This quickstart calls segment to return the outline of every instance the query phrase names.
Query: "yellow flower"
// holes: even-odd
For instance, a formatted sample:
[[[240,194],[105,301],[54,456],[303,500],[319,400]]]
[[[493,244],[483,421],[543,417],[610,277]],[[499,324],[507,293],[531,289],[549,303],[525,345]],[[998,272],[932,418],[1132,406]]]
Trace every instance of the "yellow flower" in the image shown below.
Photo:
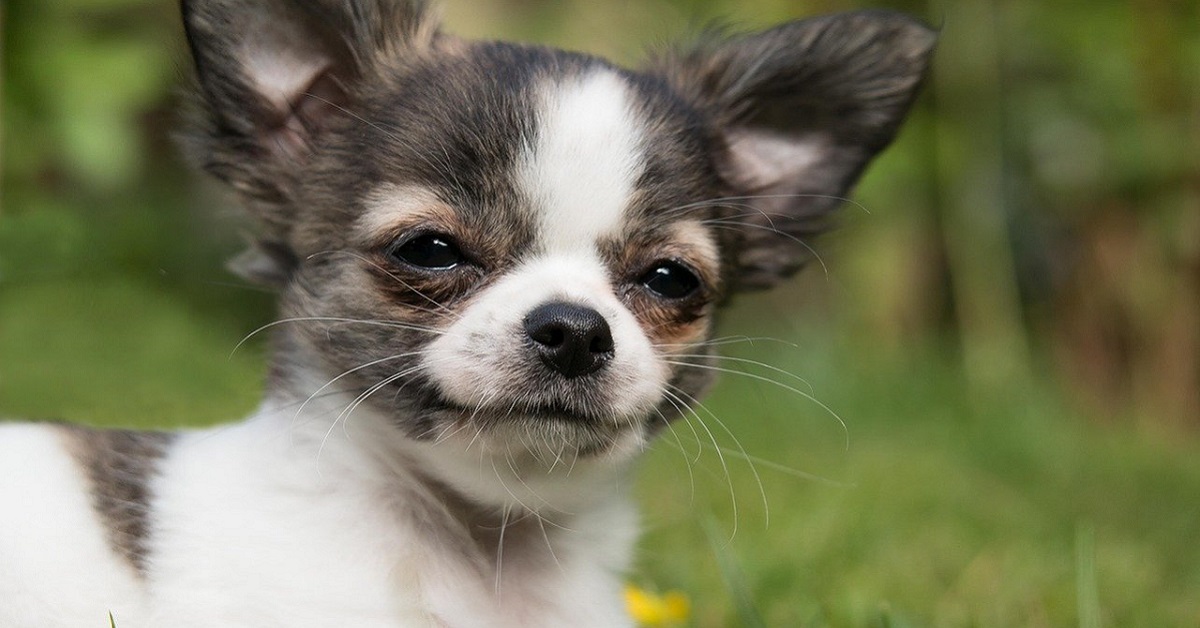
[[[644,626],[670,626],[682,624],[686,621],[689,615],[690,605],[688,598],[682,593],[677,591],[671,591],[661,595],[653,593],[632,585],[627,585],[625,589],[625,597],[627,609],[631,616],[640,624]]]

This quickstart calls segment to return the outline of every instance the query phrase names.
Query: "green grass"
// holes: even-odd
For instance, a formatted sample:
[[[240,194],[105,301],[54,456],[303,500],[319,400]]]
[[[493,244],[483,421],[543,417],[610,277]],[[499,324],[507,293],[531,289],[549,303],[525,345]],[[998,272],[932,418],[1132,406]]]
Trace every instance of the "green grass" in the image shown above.
[[[1191,626],[1200,618],[1200,546],[1195,541],[1200,508],[1200,447],[1186,439],[1173,442],[1087,422],[1061,407],[1046,380],[1014,384],[985,401],[970,400],[949,356],[934,351],[902,359],[878,359],[844,341],[807,339],[829,331],[815,327],[801,334],[800,347],[756,347],[766,361],[808,377],[816,395],[849,423],[850,447],[843,448],[838,423],[813,403],[745,378],[727,377],[708,404],[753,455],[840,482],[834,485],[758,468],[771,511],[768,523],[753,473],[745,462],[728,459],[738,508],[736,535],[728,482],[710,446],[693,472],[696,496],[691,498],[688,465],[668,433],[643,466],[640,486],[649,529],[641,550],[640,575],[659,586],[692,592],[697,626],[739,626],[736,594],[723,583],[722,553],[708,550],[702,512],[717,517],[730,539],[725,550],[736,557],[767,625],[856,626]],[[691,431],[675,428],[686,448],[697,449]]]
[[[848,423],[849,447],[838,421],[811,401],[752,378],[725,377],[700,414],[727,451],[728,480],[702,427],[679,424],[655,445],[640,468],[638,486],[647,530],[632,580],[654,590],[680,589],[691,597],[695,626],[733,626],[759,614],[767,626],[1034,626],[1195,625],[1200,615],[1200,550],[1195,538],[1200,514],[1200,447],[1191,439],[1158,439],[1091,423],[1063,409],[1045,378],[1000,389],[988,400],[970,399],[949,353],[930,349],[900,357],[875,355],[833,328],[813,325],[786,330],[798,346],[767,342],[731,345],[729,353],[763,360],[808,378],[813,394]],[[201,424],[240,416],[254,407],[261,379],[261,343],[229,355],[232,348],[256,323],[245,316],[229,317],[171,289],[171,280],[63,272],[49,278],[5,284],[0,301],[0,414],[74,419],[99,424],[163,425]],[[756,477],[716,418],[724,422],[750,456],[828,480],[812,480],[764,463],[757,468],[770,513],[768,522]],[[764,306],[750,299],[724,331],[760,333],[764,324],[744,314]]]

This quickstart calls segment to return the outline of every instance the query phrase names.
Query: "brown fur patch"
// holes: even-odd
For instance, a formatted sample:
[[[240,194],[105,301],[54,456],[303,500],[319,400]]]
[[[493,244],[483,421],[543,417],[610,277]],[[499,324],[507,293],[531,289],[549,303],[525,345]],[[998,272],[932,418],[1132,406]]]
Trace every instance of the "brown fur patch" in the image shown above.
[[[633,231],[634,235],[623,242],[610,242],[602,249],[607,265],[614,271],[622,300],[638,320],[651,343],[657,346],[668,347],[702,340],[707,333],[714,303],[720,290],[719,254],[704,228],[695,222],[673,222],[660,227]],[[695,295],[679,300],[662,299],[651,294],[639,283],[640,276],[662,259],[680,263],[696,273],[701,285]]]
[[[150,530],[150,482],[175,436],[171,433],[127,430],[100,430],[62,424],[59,428],[68,448],[85,474],[89,483],[93,508],[107,532],[108,541],[113,551],[124,558],[140,574],[145,572]]]

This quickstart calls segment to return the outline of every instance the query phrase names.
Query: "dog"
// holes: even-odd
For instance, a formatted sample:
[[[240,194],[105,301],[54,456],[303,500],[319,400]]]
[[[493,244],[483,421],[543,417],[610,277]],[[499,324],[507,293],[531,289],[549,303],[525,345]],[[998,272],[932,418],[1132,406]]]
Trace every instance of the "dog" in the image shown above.
[[[270,326],[272,354],[264,402],[248,420],[211,429],[176,432],[102,431],[60,423],[0,426],[0,627],[90,626],[163,627],[630,626],[620,592],[637,531],[636,511],[626,493],[631,463],[652,438],[703,396],[713,376],[712,320],[732,294],[774,287],[812,258],[811,245],[871,159],[892,141],[925,75],[937,35],[917,20],[886,11],[864,11],[804,19],[754,33],[711,32],[691,44],[661,53],[635,72],[585,54],[511,43],[467,41],[442,31],[420,0],[184,0],[181,11],[196,74],[183,144],[200,167],[233,190],[255,225],[253,246],[234,263],[241,276],[278,289],[282,317]]]

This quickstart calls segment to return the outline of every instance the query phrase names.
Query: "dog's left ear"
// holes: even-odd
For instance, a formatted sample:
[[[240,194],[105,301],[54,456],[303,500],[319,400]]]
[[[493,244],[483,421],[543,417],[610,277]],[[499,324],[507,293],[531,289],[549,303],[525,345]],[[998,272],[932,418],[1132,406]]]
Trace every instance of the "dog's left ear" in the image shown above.
[[[193,114],[184,139],[193,158],[207,171],[234,188],[257,224],[255,245],[234,263],[235,272],[252,281],[276,285],[288,281],[295,259],[290,235],[296,220],[293,192],[312,158],[313,145],[333,124],[356,116],[357,101],[365,88],[387,81],[395,72],[431,50],[440,35],[422,0],[183,0],[180,7],[196,74]]]
[[[742,224],[729,280],[731,290],[767,288],[796,271],[813,253],[807,240],[828,227],[830,212],[840,204],[869,161],[893,139],[919,88],[935,44],[936,33],[927,26],[902,14],[882,11],[860,11],[796,21],[755,34],[706,40],[693,49],[665,57],[655,66],[660,73],[713,120],[720,139],[716,164],[734,196],[729,205],[739,209],[737,220]]]

